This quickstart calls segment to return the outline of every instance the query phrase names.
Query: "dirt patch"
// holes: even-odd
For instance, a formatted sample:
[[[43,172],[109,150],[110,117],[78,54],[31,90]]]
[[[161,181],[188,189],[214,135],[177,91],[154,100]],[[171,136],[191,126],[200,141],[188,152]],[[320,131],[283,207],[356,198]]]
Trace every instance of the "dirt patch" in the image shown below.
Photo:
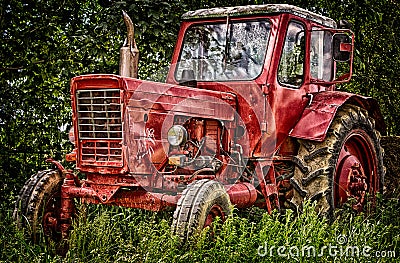
[[[381,144],[384,149],[385,153],[384,158],[384,164],[386,168],[384,195],[387,197],[395,197],[400,198],[400,136],[395,136],[391,137],[387,136],[381,137]]]

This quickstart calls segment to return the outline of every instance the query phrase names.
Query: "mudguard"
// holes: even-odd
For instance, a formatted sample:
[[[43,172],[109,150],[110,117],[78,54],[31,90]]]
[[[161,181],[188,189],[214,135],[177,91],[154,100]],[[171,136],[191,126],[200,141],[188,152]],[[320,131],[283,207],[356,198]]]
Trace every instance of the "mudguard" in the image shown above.
[[[352,104],[366,109],[371,117],[375,120],[376,129],[381,133],[385,133],[386,127],[377,102],[375,99],[345,92],[335,91],[327,91],[323,92],[310,94],[310,103],[305,109],[299,121],[298,122],[289,134],[289,136],[296,138],[317,141],[323,141],[334,118],[338,109],[345,104]]]

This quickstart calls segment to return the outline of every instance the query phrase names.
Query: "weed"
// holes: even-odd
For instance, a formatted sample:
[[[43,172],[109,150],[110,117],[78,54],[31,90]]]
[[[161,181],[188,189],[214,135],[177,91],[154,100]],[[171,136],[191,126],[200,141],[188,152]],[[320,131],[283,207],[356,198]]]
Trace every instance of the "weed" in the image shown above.
[[[303,213],[297,216],[290,210],[281,213],[275,212],[270,215],[261,209],[253,208],[242,211],[234,209],[232,215],[223,223],[217,220],[198,235],[193,237],[190,241],[183,243],[176,237],[171,234],[170,226],[172,221],[170,212],[155,213],[136,209],[92,205],[79,207],[80,213],[74,220],[69,242],[69,251],[63,259],[55,255],[44,241],[36,245],[27,240],[23,229],[18,229],[12,219],[11,210],[3,207],[0,216],[0,237],[1,262],[150,262],[286,262],[290,261],[307,262],[356,262],[370,260],[384,262],[394,262],[400,254],[400,215],[398,199],[380,199],[374,214],[354,214],[349,206],[338,211],[336,220],[331,223],[316,213],[313,204],[305,204]],[[368,256],[359,252],[368,247]],[[336,254],[328,251],[329,247],[335,247]],[[375,252],[382,252],[379,259],[375,258]]]

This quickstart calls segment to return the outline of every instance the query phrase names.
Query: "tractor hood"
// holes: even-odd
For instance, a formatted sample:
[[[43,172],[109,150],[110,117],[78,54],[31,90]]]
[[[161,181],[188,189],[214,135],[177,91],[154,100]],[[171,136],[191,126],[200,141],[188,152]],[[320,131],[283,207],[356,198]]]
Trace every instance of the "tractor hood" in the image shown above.
[[[85,172],[108,174],[132,173],[137,174],[151,174],[167,160],[168,144],[166,137],[168,129],[173,125],[175,118],[185,116],[217,119],[223,122],[230,122],[235,119],[236,105],[236,97],[233,93],[200,89],[182,86],[146,81],[114,75],[86,75],[73,78],[71,82],[71,90],[72,100],[77,167]]]

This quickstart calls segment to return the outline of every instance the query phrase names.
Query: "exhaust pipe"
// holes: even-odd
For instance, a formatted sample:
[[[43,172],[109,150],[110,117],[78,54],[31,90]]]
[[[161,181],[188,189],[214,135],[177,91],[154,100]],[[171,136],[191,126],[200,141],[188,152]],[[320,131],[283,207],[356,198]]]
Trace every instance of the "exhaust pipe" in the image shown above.
[[[138,74],[139,51],[137,47],[136,42],[134,38],[134,27],[132,21],[126,12],[122,11],[125,24],[127,28],[127,37],[123,45],[120,50],[120,58],[119,71],[119,75],[127,77],[137,78]]]

